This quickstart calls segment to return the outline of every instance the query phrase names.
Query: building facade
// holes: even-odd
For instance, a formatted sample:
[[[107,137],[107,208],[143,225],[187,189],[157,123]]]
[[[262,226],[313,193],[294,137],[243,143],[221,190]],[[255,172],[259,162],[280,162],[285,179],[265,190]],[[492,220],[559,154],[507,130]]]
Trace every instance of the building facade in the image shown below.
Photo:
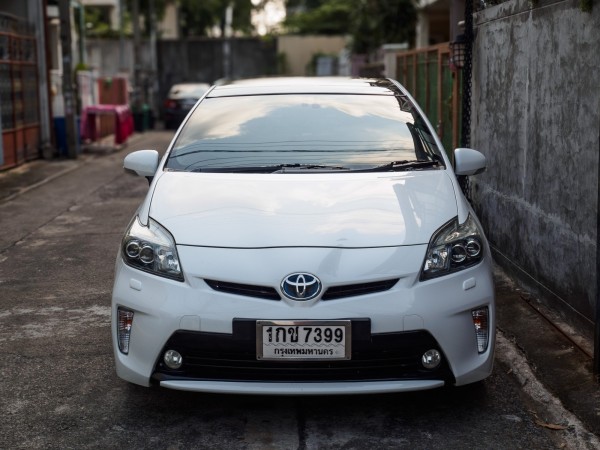
[[[16,2],[9,0],[0,0],[0,126],[2,137],[0,144],[0,170],[13,167],[41,156],[43,147],[49,147],[52,139],[50,122],[49,96],[46,57],[46,2],[42,0],[28,0],[24,2]]]

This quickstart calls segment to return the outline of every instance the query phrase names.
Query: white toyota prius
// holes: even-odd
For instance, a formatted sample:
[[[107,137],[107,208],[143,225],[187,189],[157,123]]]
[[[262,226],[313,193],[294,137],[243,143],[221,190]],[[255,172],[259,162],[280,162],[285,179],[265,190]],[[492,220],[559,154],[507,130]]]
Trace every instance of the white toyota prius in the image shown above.
[[[151,180],[149,191],[126,230],[117,259],[112,304],[112,334],[118,376],[135,384],[193,391],[254,394],[349,394],[409,391],[472,383],[488,377],[493,367],[495,328],[494,292],[491,256],[481,225],[461,191],[456,175],[471,176],[485,170],[485,157],[474,149],[456,148],[451,161],[423,112],[403,87],[393,80],[317,78],[266,79],[212,87],[188,114],[162,159],[154,150],[135,151],[125,158],[125,168]]]

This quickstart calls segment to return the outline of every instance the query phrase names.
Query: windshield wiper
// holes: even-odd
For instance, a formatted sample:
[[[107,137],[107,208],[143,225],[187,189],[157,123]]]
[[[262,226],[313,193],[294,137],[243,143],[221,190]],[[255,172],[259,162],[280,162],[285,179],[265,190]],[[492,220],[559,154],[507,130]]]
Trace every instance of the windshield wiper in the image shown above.
[[[280,166],[239,166],[237,167],[214,167],[196,168],[189,171],[191,172],[216,173],[270,173],[278,169]]]
[[[307,172],[313,171],[317,172],[328,171],[341,171],[348,170],[347,168],[340,166],[334,166],[314,164],[305,164],[295,163],[293,164],[282,164],[278,166],[278,170],[273,171],[279,173]]]
[[[402,161],[395,161],[379,166],[366,170],[375,172],[382,171],[409,171],[417,169],[421,169],[440,165],[439,161],[433,160],[415,160],[411,161],[406,160]]]
[[[194,172],[221,173],[298,173],[332,171],[344,171],[349,169],[341,166],[333,166],[314,164],[305,164],[295,163],[293,164],[282,164],[263,166],[247,166],[231,167],[197,168],[190,171]]]
[[[335,172],[374,172],[397,171],[409,171],[423,169],[442,165],[438,160],[404,160],[402,161],[395,161],[378,166],[364,169],[350,169],[346,167],[334,165],[308,164],[295,163],[289,164],[281,164],[262,166],[213,167],[196,168],[189,171],[194,172],[217,173],[312,173]]]

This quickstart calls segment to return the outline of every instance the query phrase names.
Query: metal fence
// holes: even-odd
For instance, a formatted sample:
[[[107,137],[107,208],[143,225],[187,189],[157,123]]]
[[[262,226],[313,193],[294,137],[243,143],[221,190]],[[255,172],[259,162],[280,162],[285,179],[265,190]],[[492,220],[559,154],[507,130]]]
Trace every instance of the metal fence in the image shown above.
[[[448,42],[431,47],[398,53],[396,57],[396,75],[398,79],[409,91],[424,110],[426,114],[435,127],[448,155],[452,158],[453,150],[460,145],[461,111],[460,98],[462,78],[460,71],[452,70],[450,63],[450,52]]]

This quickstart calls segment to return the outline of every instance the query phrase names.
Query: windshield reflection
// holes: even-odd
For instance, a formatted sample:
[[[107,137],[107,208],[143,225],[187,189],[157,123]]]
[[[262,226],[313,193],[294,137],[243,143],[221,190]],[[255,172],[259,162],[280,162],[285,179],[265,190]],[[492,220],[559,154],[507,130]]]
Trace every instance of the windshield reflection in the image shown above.
[[[426,139],[429,134],[421,120],[403,107],[395,97],[390,95],[315,95],[272,95],[208,98],[201,103],[182,130],[170,154],[166,167],[175,170],[205,170],[240,167],[269,166],[277,164],[306,164],[339,165],[353,169],[372,167],[396,160],[428,160],[438,152],[433,139]]]

